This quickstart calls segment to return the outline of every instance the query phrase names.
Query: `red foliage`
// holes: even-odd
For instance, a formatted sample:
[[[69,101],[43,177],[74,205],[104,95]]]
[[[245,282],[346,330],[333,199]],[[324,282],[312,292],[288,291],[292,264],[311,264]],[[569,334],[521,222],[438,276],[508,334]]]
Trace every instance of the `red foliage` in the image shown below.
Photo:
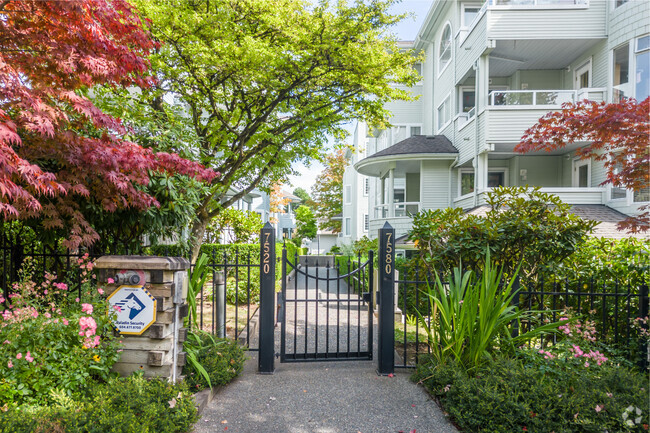
[[[545,150],[551,151],[575,142],[584,143],[575,153],[583,159],[593,158],[598,161],[603,161],[607,172],[607,179],[602,185],[609,183],[616,187],[634,189],[647,188],[650,184],[650,97],[641,102],[631,99],[626,99],[618,103],[599,103],[585,100],[581,102],[564,104],[561,111],[549,113],[539,120],[537,124],[527,130],[515,150],[521,152]],[[644,205],[640,209],[645,211],[640,215],[628,218],[619,224],[619,229],[628,229],[633,232],[646,231],[650,229],[650,206]]]
[[[129,207],[144,209],[157,203],[155,199],[142,191],[137,185],[147,185],[150,173],[161,172],[187,174],[209,182],[216,176],[214,172],[174,154],[156,153],[120,138],[127,132],[119,119],[106,115],[78,91],[97,85],[110,86],[149,86],[153,79],[147,75],[148,65],[145,56],[154,47],[133,8],[124,0],[70,0],[66,1],[0,0],[0,211],[5,219],[43,218],[45,228],[71,226],[68,245],[91,244],[98,236],[83,218],[75,199],[79,197],[96,197],[106,211]]]

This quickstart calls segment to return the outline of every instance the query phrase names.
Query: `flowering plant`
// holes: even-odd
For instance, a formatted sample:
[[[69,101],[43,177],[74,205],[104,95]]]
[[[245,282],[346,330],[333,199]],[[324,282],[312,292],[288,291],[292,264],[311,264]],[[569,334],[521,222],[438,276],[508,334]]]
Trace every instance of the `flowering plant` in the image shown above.
[[[94,284],[93,265],[87,255],[79,259],[82,303],[78,293],[71,293],[68,284],[58,280],[56,275],[46,274],[43,282],[38,284],[33,281],[29,266],[25,267],[19,282],[13,285],[13,292],[7,300],[0,299],[6,306],[0,312],[0,389],[0,408],[6,408],[12,404],[31,403],[45,403],[53,401],[54,395],[63,393],[71,397],[89,387],[95,380],[106,381],[111,375],[110,369],[118,357],[118,342],[113,333],[113,313],[107,301],[102,299]]]

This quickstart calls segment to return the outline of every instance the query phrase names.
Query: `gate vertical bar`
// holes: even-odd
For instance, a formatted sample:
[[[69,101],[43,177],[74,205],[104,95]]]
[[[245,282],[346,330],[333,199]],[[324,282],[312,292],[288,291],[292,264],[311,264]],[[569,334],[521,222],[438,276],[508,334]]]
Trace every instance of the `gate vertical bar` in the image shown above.
[[[287,299],[287,266],[286,262],[287,260],[287,256],[286,243],[282,249],[282,260],[281,264],[282,272],[282,276],[281,274],[282,281],[281,285],[282,289],[282,299],[285,300]],[[281,362],[285,362],[286,350],[286,324],[287,312],[285,307],[284,313],[284,317],[281,323]],[[286,308],[286,301],[285,306]],[[295,336],[295,330],[294,333]]]
[[[374,283],[373,279],[374,275],[374,254],[373,250],[369,250],[368,255],[368,287],[366,287],[369,294],[369,299],[367,303],[368,307],[368,343],[369,359],[373,359],[373,340],[374,336],[373,329],[373,311],[374,309],[372,292],[374,289]]]
[[[262,374],[273,374],[274,370],[274,353],[275,349],[274,336],[275,294],[275,236],[274,229],[268,221],[261,230],[260,269],[260,301],[259,346],[258,372]]]
[[[395,231],[387,221],[379,231],[379,318],[378,329],[379,333],[378,348],[378,365],[377,374],[382,375],[394,374],[394,331],[395,327],[394,318],[394,239]]]

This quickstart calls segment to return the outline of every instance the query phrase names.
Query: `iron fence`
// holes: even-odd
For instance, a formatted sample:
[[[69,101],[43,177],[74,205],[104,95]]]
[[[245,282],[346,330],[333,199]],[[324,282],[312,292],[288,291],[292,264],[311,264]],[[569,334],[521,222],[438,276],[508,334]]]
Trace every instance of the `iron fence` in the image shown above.
[[[637,320],[648,317],[648,285],[634,285],[617,281],[601,281],[591,278],[572,281],[550,277],[545,277],[535,284],[521,285],[516,280],[514,288],[516,292],[513,303],[522,311],[535,311],[536,320],[521,321],[510,325],[510,331],[514,336],[527,331],[537,324],[555,322],[568,315],[591,321],[595,324],[598,340],[615,348],[629,359],[647,368],[647,346],[640,335],[641,328],[647,329],[647,325]],[[430,302],[427,294],[428,280],[432,282],[431,275],[427,278],[408,278],[404,272],[402,277],[395,280],[397,299],[396,305],[399,309],[396,313],[401,316],[401,323],[397,323],[395,334],[396,353],[400,356],[396,361],[396,367],[410,368],[415,366],[420,356],[431,352],[425,327],[433,321]],[[550,335],[547,339],[529,342],[529,346],[538,345],[556,345],[563,337],[562,333]],[[413,275],[419,275],[416,269]]]
[[[257,350],[256,328],[259,299],[259,255],[247,253],[243,254],[224,250],[223,254],[213,251],[204,270],[208,274],[206,282],[197,293],[197,316],[199,328],[219,337],[226,337],[237,340],[250,350]],[[82,289],[82,270],[78,263],[87,254],[88,259],[93,260],[102,256],[102,252],[83,249],[71,250],[58,246],[50,246],[31,239],[24,239],[2,230],[0,234],[0,287],[6,300],[14,290],[13,285],[19,282],[27,271],[30,280],[38,284],[44,281],[47,275],[56,275],[57,281],[66,283],[71,294],[83,300],[84,296]],[[136,253],[145,255],[149,249],[141,248]],[[165,247],[158,248],[165,255]],[[132,251],[123,251],[127,254]]]

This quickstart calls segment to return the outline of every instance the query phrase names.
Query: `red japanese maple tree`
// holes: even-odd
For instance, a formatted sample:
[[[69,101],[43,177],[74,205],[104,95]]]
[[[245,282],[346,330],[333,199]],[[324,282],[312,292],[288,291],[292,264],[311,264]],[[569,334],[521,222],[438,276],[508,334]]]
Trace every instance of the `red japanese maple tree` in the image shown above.
[[[217,173],[173,154],[153,152],[123,138],[127,132],[120,120],[107,115],[93,105],[83,92],[97,85],[110,86],[148,86],[152,79],[147,75],[148,65],[145,56],[155,46],[143,28],[140,19],[129,4],[122,0],[69,0],[65,1],[1,0],[0,5],[0,211],[5,219],[42,218],[45,228],[69,228],[68,246],[89,245],[97,239],[97,234],[79,211],[79,201],[84,197],[92,197],[108,212],[123,208],[144,209],[158,202],[141,188],[147,184],[152,173],[161,172],[187,174],[206,181],[212,180]]]
[[[607,172],[607,179],[602,184],[611,184],[615,187],[638,190],[650,187],[650,97],[641,102],[629,98],[617,103],[599,103],[587,100],[576,103],[567,103],[563,105],[561,111],[548,113],[539,120],[537,124],[527,130],[515,150],[521,152],[526,152],[542,150],[550,151],[564,147],[568,144],[576,142],[586,144],[575,152],[582,159],[593,158],[598,161],[603,161]],[[650,230],[650,206],[643,204],[641,214],[622,221],[619,225],[619,229],[629,229],[632,233]]]

